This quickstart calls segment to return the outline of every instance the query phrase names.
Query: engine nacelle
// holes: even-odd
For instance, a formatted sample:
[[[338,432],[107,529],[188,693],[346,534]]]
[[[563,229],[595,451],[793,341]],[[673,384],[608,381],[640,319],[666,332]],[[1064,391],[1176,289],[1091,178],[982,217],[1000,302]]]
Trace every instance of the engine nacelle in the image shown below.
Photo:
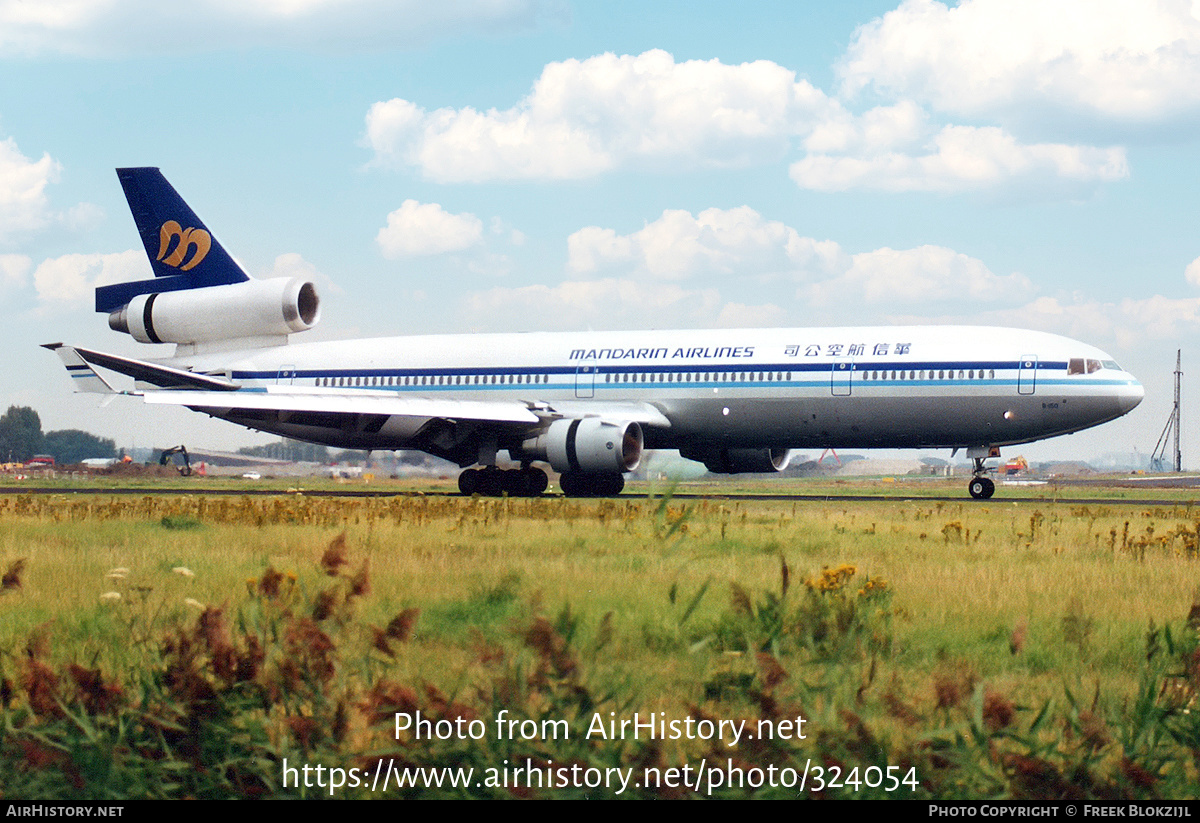
[[[312,328],[319,320],[320,308],[315,284],[300,278],[275,278],[266,280],[251,280],[234,284],[139,295],[122,308],[110,314],[109,324],[112,329],[128,333],[140,342],[190,344],[253,337],[278,337]]]
[[[791,449],[718,448],[700,451],[680,450],[685,458],[702,461],[710,472],[723,474],[746,473],[765,473],[780,472],[787,468],[791,458]]]
[[[595,417],[557,420],[536,437],[525,441],[521,449],[526,457],[546,460],[556,472],[619,473],[635,470],[640,463],[644,440],[640,425],[635,422],[614,422]]]

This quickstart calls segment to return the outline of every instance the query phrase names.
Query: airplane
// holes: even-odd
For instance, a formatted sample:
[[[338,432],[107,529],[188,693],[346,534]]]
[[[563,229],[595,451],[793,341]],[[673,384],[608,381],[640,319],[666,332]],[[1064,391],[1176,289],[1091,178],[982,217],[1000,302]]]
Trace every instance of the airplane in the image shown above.
[[[534,463],[549,464],[567,496],[608,496],[622,492],[625,474],[638,468],[644,449],[673,449],[716,473],[781,472],[798,448],[962,448],[974,463],[969,495],[989,499],[996,489],[986,461],[1007,446],[1075,432],[1118,418],[1136,407],[1145,394],[1140,383],[1100,349],[1061,336],[1012,328],[925,326],[437,335],[306,343],[289,340],[319,322],[320,302],[314,282],[300,278],[250,279],[156,167],[116,170],[151,264],[154,279],[97,287],[95,309],[109,315],[109,326],[143,343],[176,345],[173,357],[137,359],[58,343],[45,345],[60,356],[77,391],[134,396],[149,404],[182,406],[258,431],[335,447],[371,450],[416,449],[457,463],[462,494],[537,496],[548,488],[548,475]],[[97,368],[134,378],[133,390],[117,390]],[[499,453],[506,452],[519,469],[498,469]]]

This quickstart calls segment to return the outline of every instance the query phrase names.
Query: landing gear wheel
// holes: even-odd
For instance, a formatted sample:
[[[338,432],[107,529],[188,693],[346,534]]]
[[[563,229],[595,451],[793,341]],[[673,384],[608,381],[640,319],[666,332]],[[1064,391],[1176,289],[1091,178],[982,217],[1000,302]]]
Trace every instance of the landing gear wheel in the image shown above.
[[[479,479],[477,491],[480,495],[491,497],[499,497],[505,489],[504,477],[505,473],[493,466],[488,466],[483,469],[478,471]]]
[[[520,478],[518,495],[528,497],[538,497],[548,488],[548,477],[543,470],[533,467],[525,467],[518,473]]]
[[[501,470],[495,467],[486,467],[481,469],[470,469],[462,471],[458,478],[458,486],[460,493],[467,497],[476,494],[492,497],[498,497],[506,494],[512,497],[535,497],[541,495],[548,486],[548,478],[542,470],[532,467],[519,470]]]
[[[972,497],[976,499],[987,499],[993,496],[995,489],[995,484],[990,478],[982,477],[975,477],[969,484],[969,492]]]
[[[479,471],[472,469],[468,469],[461,472],[458,478],[458,487],[461,494],[465,496],[471,496],[479,491]]]
[[[608,497],[620,495],[624,488],[624,479],[621,474],[613,473],[588,473],[568,472],[560,475],[560,486],[564,494],[569,497]]]

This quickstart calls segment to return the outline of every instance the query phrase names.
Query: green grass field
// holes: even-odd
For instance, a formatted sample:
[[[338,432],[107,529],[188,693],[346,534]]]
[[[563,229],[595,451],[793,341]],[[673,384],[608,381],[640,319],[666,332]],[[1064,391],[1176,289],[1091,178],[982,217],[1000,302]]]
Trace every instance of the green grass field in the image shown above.
[[[878,797],[1190,798],[1197,796],[1200,725],[1191,713],[1200,676],[1195,628],[1186,625],[1200,590],[1200,514],[1182,497],[1176,506],[1061,505],[1050,500],[924,501],[903,483],[855,483],[853,493],[897,495],[881,502],[798,502],[624,497],[605,501],[467,499],[419,495],[373,498],[158,496],[0,495],[0,661],[6,716],[0,772],[13,775],[4,796],[303,796],[328,791],[282,784],[283,760],[367,771],[388,765],[497,769],[503,761],[586,765],[598,769],[775,769],[779,785],[630,785],[623,794]],[[809,732],[803,740],[606,739],[583,734],[595,717],[610,714],[750,722],[804,716]],[[486,785],[392,788],[386,796],[609,796],[612,787]],[[487,731],[481,739],[420,740],[393,727],[396,714],[479,719]],[[502,740],[494,720],[503,709],[509,718],[566,723],[571,739]],[[335,796],[385,796],[384,792],[346,784]]]

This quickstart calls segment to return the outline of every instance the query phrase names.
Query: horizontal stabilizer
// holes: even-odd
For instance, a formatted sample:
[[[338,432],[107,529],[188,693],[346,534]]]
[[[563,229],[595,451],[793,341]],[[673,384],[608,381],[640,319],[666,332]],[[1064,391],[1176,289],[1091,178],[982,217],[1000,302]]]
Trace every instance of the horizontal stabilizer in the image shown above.
[[[164,389],[202,389],[208,391],[237,391],[239,385],[222,379],[138,360],[76,347],[68,347],[61,344],[45,344],[45,348],[57,351],[69,370],[78,369],[78,365],[73,366],[66,358],[74,356],[85,365],[102,367]],[[64,348],[73,354],[62,354]],[[104,381],[96,375],[97,380]]]
[[[53,351],[59,356],[72,380],[74,391],[78,393],[117,394],[116,390],[96,372],[94,368],[86,362],[75,348],[58,343],[54,344],[44,344],[44,347]]]

